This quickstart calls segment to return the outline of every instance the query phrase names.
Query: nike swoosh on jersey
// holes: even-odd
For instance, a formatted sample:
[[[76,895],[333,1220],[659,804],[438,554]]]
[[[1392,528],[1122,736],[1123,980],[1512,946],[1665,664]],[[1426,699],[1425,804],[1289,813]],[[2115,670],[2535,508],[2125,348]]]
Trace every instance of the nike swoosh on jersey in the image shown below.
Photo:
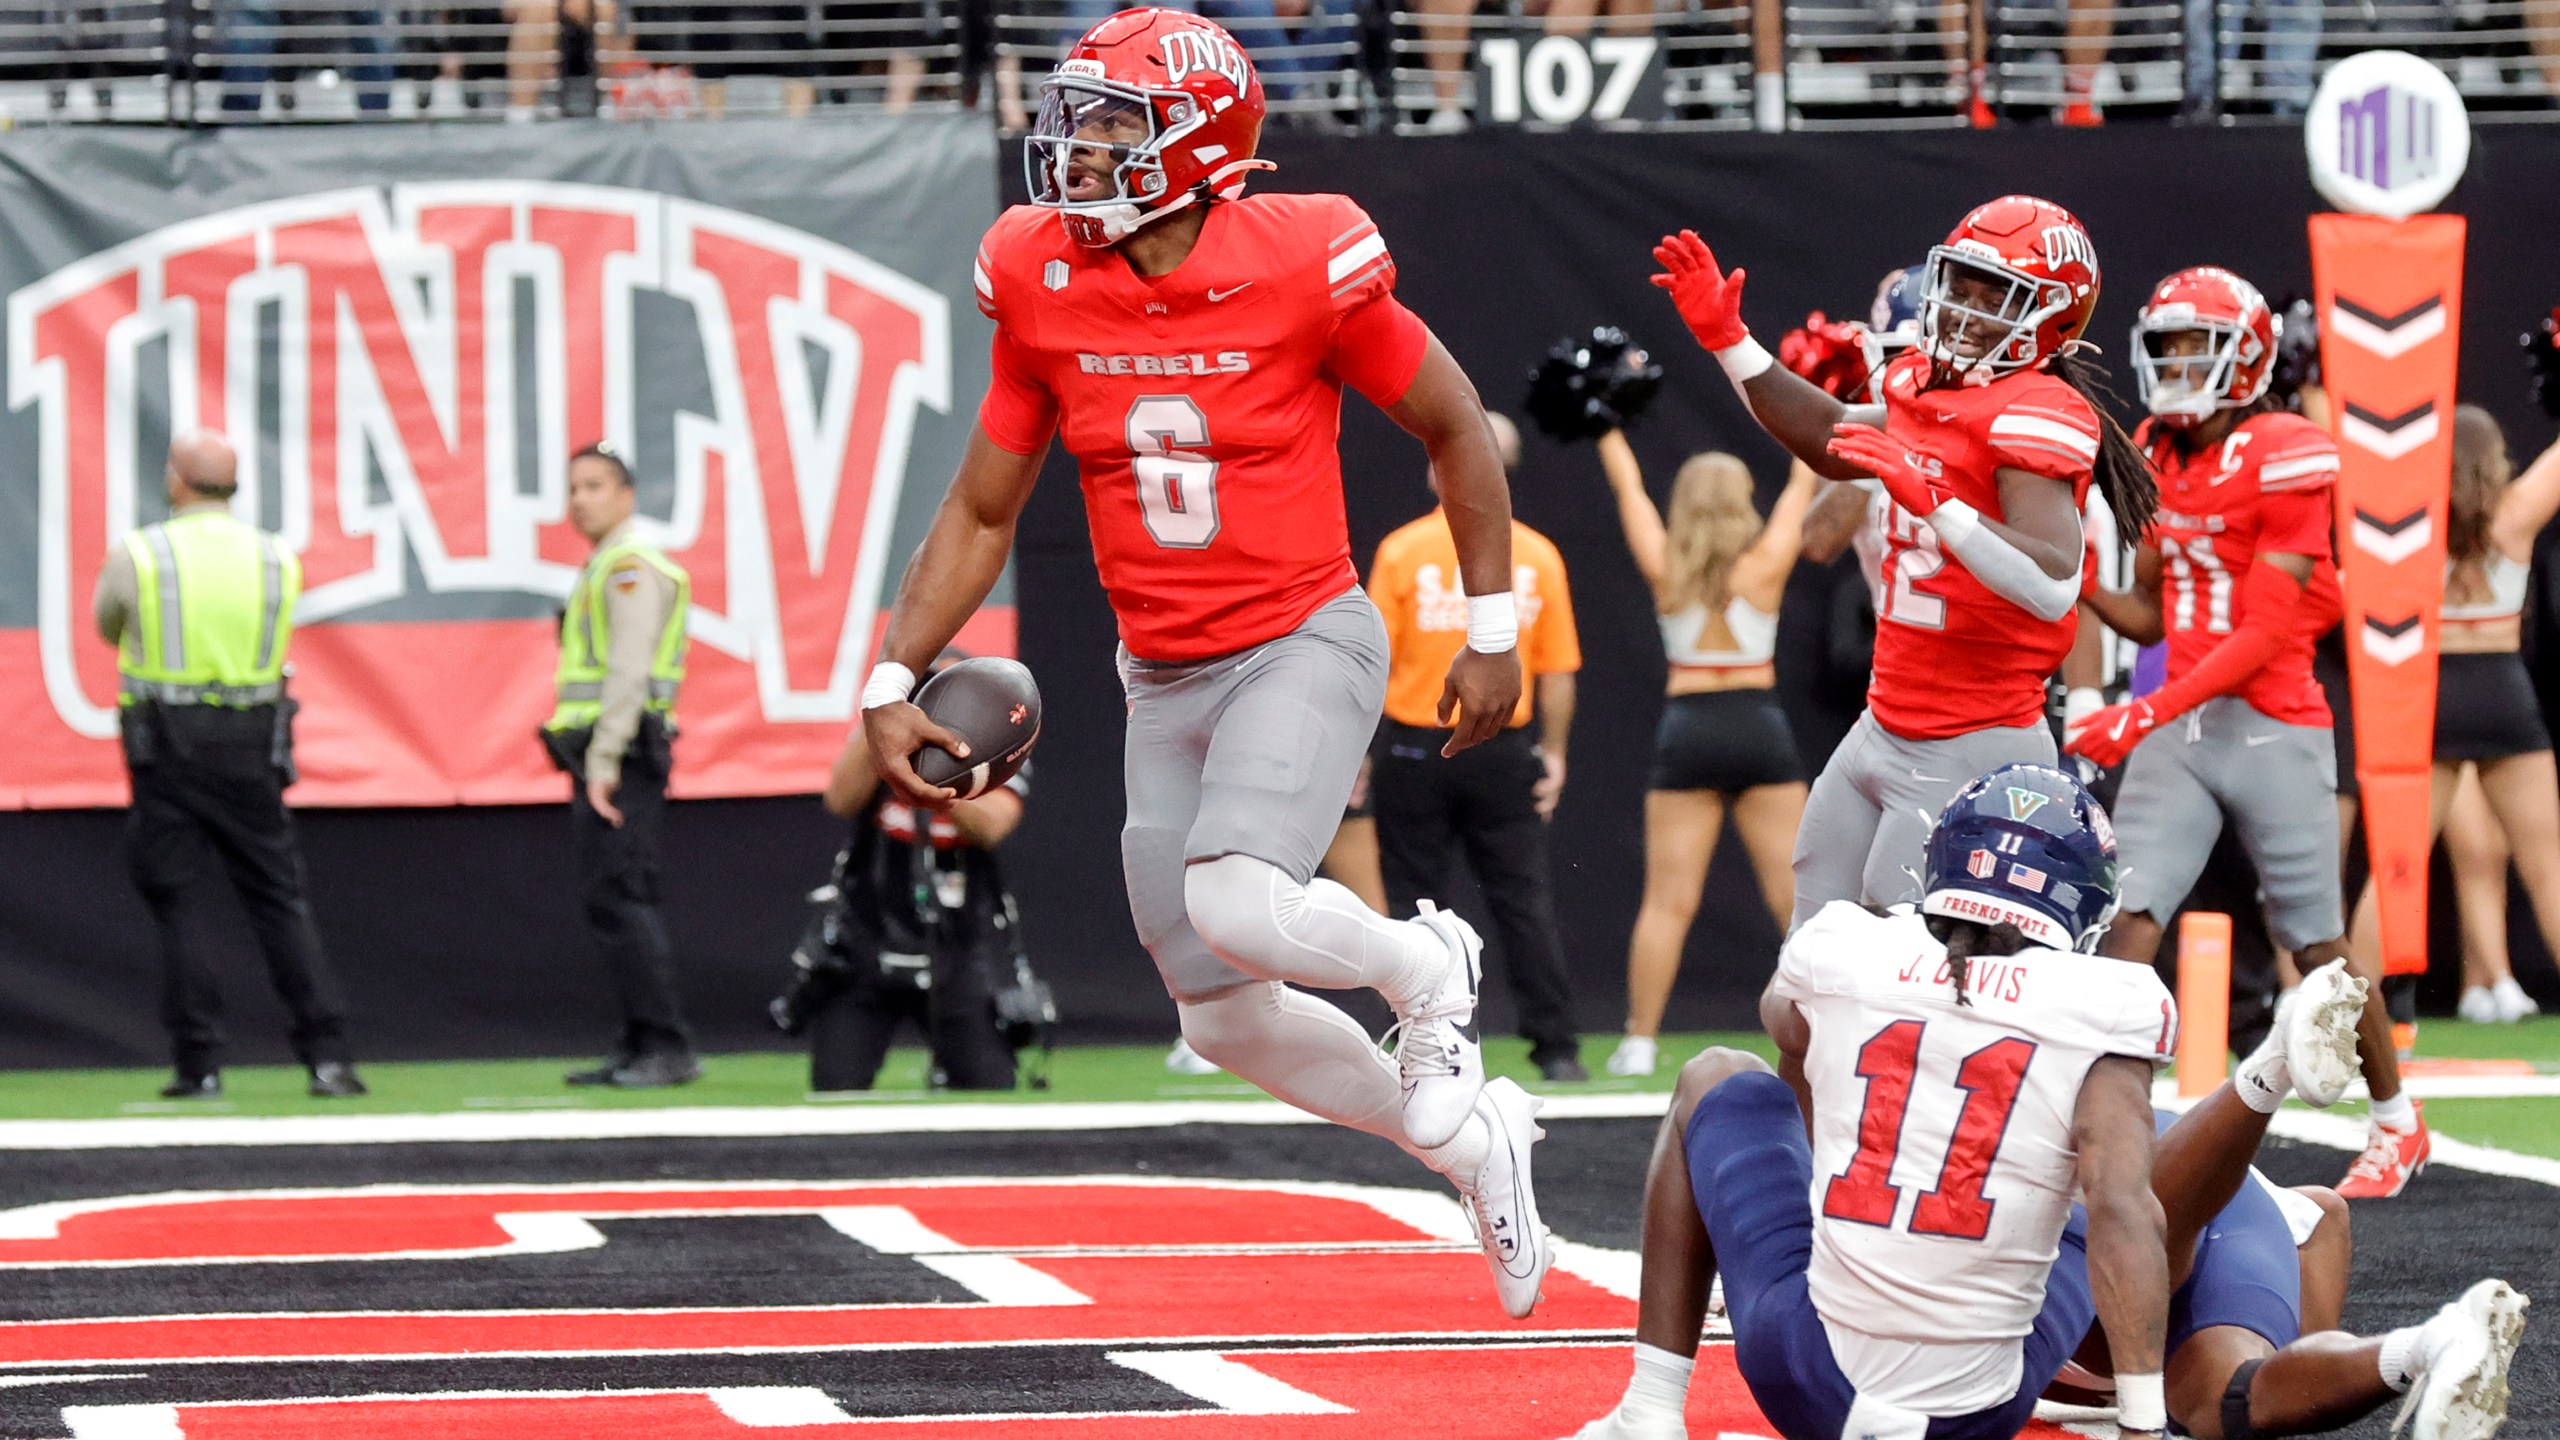
[[[1206,291],[1207,299],[1212,303],[1218,303],[1250,287],[1254,282],[1248,281],[1221,291],[1213,288]]]
[[[2281,739],[2281,735],[2256,735],[2244,737],[2244,745],[2252,748]]]

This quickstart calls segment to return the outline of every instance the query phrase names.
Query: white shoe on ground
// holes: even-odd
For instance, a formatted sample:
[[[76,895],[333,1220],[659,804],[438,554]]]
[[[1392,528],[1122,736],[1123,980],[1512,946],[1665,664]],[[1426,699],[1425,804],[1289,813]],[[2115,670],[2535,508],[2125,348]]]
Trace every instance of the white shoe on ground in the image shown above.
[[[1624,1078],[1639,1078],[1653,1076],[1658,1064],[1658,1044],[1654,1037],[1629,1034],[1622,1038],[1606,1064],[1607,1074]]]
[[[1180,1039],[1164,1059],[1164,1067],[1171,1073],[1188,1076],[1205,1076],[1221,1073],[1221,1067],[1199,1055],[1188,1043],[1187,1039]]]
[[[2541,1014],[2539,1004],[2510,976],[2501,980],[2490,992],[2496,1008],[2496,1019],[2502,1023],[2514,1023]]]
[[[1629,1417],[1622,1406],[1580,1428],[1569,1440],[1689,1440],[1684,1421],[1681,1417],[1637,1419]]]
[[[1434,1148],[1453,1140],[1473,1112],[1485,1085],[1480,1044],[1467,1031],[1476,1009],[1481,970],[1482,941],[1470,923],[1425,899],[1414,922],[1436,934],[1449,951],[1449,964],[1439,984],[1407,1007],[1396,1007],[1397,1022],[1389,1033],[1402,1087],[1402,1120],[1408,1141],[1418,1148]]]
[[[2393,1435],[2408,1426],[2413,1440],[2488,1440],[2502,1428],[2510,1402],[2508,1372],[2523,1332],[2529,1300],[2502,1280],[2482,1280],[2427,1322],[2421,1344],[2431,1357],[2415,1377],[2393,1427]]]
[[[2343,958],[2311,971],[2278,1007],[2276,1022],[2295,1093],[2308,1105],[2323,1109],[2336,1103],[2360,1073],[2357,1045],[2357,1025],[2365,1006],[2368,982],[2347,972]]]
[[[1552,1260],[1550,1238],[1539,1216],[1532,1179],[1532,1146],[1545,1135],[1534,1120],[1543,1103],[1506,1077],[1486,1083],[1474,1114],[1484,1117],[1491,1134],[1487,1159],[1472,1181],[1459,1186],[1461,1198],[1490,1267],[1503,1309],[1514,1318],[1528,1318],[1538,1301],[1543,1280]]]
[[[2469,1024],[2498,1024],[2501,1019],[2497,998],[2488,986],[2471,986],[2463,991],[2457,1003],[2457,1017]]]

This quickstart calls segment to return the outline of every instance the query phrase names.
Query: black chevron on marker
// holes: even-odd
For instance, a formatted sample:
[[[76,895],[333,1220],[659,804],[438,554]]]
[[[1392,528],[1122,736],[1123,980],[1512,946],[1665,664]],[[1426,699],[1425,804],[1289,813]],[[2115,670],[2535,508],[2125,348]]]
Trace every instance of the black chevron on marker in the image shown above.
[[[2353,512],[2356,522],[2370,527],[2387,536],[2394,536],[2426,520],[2428,513],[2427,508],[2422,507],[2394,520],[2386,521],[2359,507]]]
[[[2389,638],[2398,638],[2421,624],[2423,616],[2413,614],[2395,622],[2386,622],[2371,616],[2364,617],[2364,626]]]
[[[2432,296],[2395,314],[2386,315],[2341,296],[2334,299],[2335,306],[2387,334],[2442,307],[2442,296]]]
[[[2435,408],[2432,401],[2422,402],[2413,408],[2393,416],[2385,416],[2350,400],[2344,408],[2349,416],[2386,433],[2396,432],[2431,415]]]

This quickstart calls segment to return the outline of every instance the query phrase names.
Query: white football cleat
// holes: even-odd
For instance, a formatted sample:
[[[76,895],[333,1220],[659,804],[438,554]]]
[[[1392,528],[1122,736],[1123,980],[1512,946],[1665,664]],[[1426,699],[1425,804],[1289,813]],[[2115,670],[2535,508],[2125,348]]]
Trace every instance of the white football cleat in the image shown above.
[[[2504,1426],[2509,1402],[2508,1372],[2524,1328],[2529,1299],[2500,1279],[2482,1280],[2427,1323],[2426,1330],[2452,1332],[2431,1348],[2432,1356],[2416,1376],[2392,1429],[2395,1436],[2406,1426],[2413,1440],[2488,1440]]]
[[[1402,1120],[1408,1141],[1418,1148],[1436,1148],[1454,1139],[1474,1111],[1485,1084],[1480,1044],[1465,1031],[1475,1014],[1481,971],[1482,940],[1466,920],[1424,899],[1413,922],[1433,932],[1449,950],[1449,963],[1439,984],[1407,1007],[1396,1007],[1397,1022],[1389,1033],[1402,1087]]]
[[[2366,1004],[2368,982],[2347,972],[2344,959],[2337,959],[2309,973],[2280,1003],[2275,1021],[2295,1093],[2307,1104],[2320,1109],[2335,1104],[2360,1073],[2356,1029]]]
[[[1191,1047],[1186,1039],[1180,1039],[1164,1059],[1165,1069],[1174,1074],[1188,1076],[1205,1076],[1221,1073],[1221,1067],[1201,1056]]]
[[[2541,1014],[2539,1004],[2511,977],[2499,981],[2490,992],[2496,1007],[2496,1018],[2499,1023],[2515,1023]]]
[[[1540,1218],[1532,1181],[1532,1146],[1545,1135],[1534,1120],[1543,1103],[1506,1077],[1485,1084],[1475,1114],[1484,1117],[1491,1136],[1488,1157],[1472,1181],[1459,1187],[1468,1217],[1490,1266],[1502,1306],[1514,1318],[1528,1318],[1539,1299],[1543,1279],[1552,1261],[1550,1238]]]
[[[1623,1037],[1606,1063],[1606,1072],[1613,1076],[1625,1078],[1649,1077],[1654,1074],[1658,1064],[1658,1046],[1655,1037],[1631,1035]]]
[[[1622,1406],[1584,1426],[1568,1440],[1688,1440],[1685,1422],[1681,1417],[1631,1419]]]

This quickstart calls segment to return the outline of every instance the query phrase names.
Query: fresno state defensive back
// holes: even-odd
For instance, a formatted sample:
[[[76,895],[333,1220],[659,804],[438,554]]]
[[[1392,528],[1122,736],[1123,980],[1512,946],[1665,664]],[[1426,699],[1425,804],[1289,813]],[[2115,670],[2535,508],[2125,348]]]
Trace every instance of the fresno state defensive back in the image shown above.
[[[911,803],[940,807],[955,797],[917,780],[909,759],[921,745],[957,742],[908,701],[915,666],[935,656],[994,584],[1047,446],[1060,435],[1078,462],[1099,573],[1118,618],[1127,716],[1123,858],[1132,916],[1199,1055],[1305,1110],[1394,1140],[1455,1185],[1470,1209],[1504,1307],[1529,1314],[1549,1259],[1529,1174],[1537,1103],[1510,1080],[1487,1082],[1471,1035],[1481,943],[1462,919],[1428,905],[1412,920],[1386,919],[1316,872],[1381,714],[1387,667],[1385,629],[1352,568],[1337,448],[1342,387],[1355,388],[1422,441],[1450,515],[1467,595],[1468,643],[1451,664],[1440,709],[1451,753],[1500,732],[1520,696],[1507,486],[1482,406],[1456,363],[1393,293],[1395,266],[1375,223],[1344,196],[1245,196],[1265,105],[1250,59],[1223,28],[1189,13],[1151,8],[1112,15],[1082,37],[1049,80],[1027,152],[1032,203],[1001,216],[977,256],[977,299],[996,325],[990,384],[962,470],[905,578],[862,704],[881,775]],[[1349,1016],[1289,986],[1377,989],[1399,1016],[1392,1063]]]
[[[2059,205],[2011,195],[1976,208],[1931,252],[1921,275],[1917,348],[1886,367],[1878,405],[1850,406],[1775,363],[1740,320],[1741,269],[1726,275],[1694,232],[1665,238],[1654,254],[1665,270],[1656,276],[1701,344],[1713,353],[1763,427],[1815,470],[1837,481],[1873,476],[1890,500],[1869,705],[1811,788],[1794,853],[1796,926],[1836,899],[1886,905],[1904,899],[1929,823],[1967,778],[2011,762],[2053,763],[2056,754],[2043,718],[2045,684],[2071,646],[2088,551],[2079,512],[2094,480],[2116,515],[2136,529],[2148,522],[2156,494],[2141,456],[2088,396],[2093,380],[2073,356],[2099,297],[2098,258],[2085,228]]]

